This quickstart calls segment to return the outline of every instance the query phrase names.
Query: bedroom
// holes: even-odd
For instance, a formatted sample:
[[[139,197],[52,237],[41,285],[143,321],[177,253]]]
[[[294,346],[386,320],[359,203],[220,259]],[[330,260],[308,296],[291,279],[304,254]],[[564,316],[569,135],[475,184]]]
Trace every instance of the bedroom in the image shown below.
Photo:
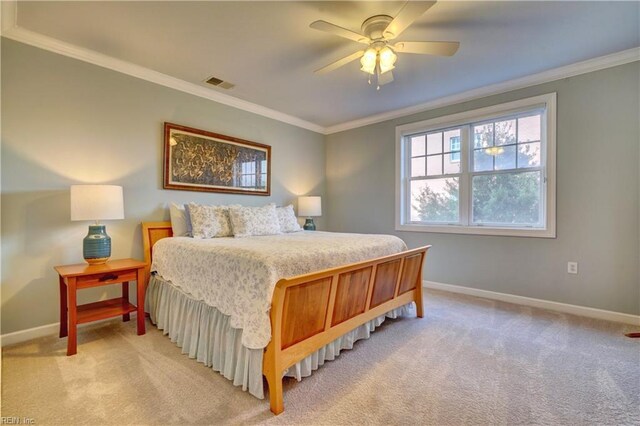
[[[322,75],[314,71],[359,49],[360,44],[308,26],[319,19],[359,32],[366,18],[381,14],[396,17],[406,2],[325,3],[321,2],[229,3],[2,2],[2,41],[2,415],[43,423],[348,423],[357,421],[372,423],[479,424],[498,423],[637,424],[640,342],[623,334],[640,331],[640,148],[639,119],[640,4],[636,2],[527,2],[521,3],[439,2],[421,14],[397,40],[459,41],[459,49],[451,56],[397,54],[393,81],[376,88],[357,60]],[[67,338],[58,338],[60,311],[56,266],[81,263],[88,222],[71,221],[70,186],[82,184],[112,184],[124,188],[124,219],[105,222],[112,241],[111,259],[144,259],[142,222],[169,221],[169,204],[297,206],[299,196],[321,196],[321,216],[313,217],[319,231],[395,235],[412,248],[431,245],[423,268],[425,315],[390,321],[303,380],[284,379],[284,413],[273,417],[267,399],[260,400],[185,354],[147,319],[145,336],[137,336],[135,321],[95,323],[78,328],[78,353],[67,358]],[[555,193],[545,192],[544,235],[479,234],[480,228],[410,229],[401,208],[397,149],[408,136],[439,128],[438,119],[461,126],[495,108],[498,118],[518,106],[531,113],[544,97],[546,121],[555,119],[555,155],[545,156],[548,171],[555,162]],[[165,121],[271,146],[270,196],[163,189]],[[118,297],[119,285],[79,291],[78,304]],[[236,85],[232,90],[213,88],[203,81],[214,76]],[[577,274],[568,273],[568,262],[577,262]],[[135,304],[136,285],[128,288]]]

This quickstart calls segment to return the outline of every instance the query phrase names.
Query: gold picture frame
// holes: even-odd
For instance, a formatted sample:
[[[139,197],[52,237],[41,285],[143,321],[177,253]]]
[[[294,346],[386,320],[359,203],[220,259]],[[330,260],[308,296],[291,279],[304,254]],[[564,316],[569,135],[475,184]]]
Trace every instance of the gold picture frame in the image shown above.
[[[164,177],[163,188],[170,189],[270,196],[271,168],[271,147],[267,145],[180,125],[164,122]]]

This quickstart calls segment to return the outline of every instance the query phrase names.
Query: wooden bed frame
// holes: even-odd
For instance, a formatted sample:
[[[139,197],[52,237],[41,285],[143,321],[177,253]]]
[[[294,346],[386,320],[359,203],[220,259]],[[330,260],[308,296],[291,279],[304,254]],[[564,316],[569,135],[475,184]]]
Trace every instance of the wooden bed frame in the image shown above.
[[[271,411],[276,415],[284,412],[282,378],[286,369],[353,329],[393,309],[414,301],[417,308],[417,316],[423,318],[422,281],[422,268],[427,250],[432,246],[426,246],[383,257],[280,280],[275,286],[270,313],[272,332],[272,338],[265,351],[263,366],[263,374],[268,381]],[[170,222],[145,222],[142,226],[147,283],[153,252],[153,245],[160,239],[173,236]]]

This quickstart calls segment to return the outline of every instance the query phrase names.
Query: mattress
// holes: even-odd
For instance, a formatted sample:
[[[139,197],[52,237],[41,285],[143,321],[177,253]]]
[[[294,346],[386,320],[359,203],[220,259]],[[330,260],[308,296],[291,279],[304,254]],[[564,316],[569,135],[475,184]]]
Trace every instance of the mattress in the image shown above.
[[[401,252],[407,248],[404,242],[395,236],[385,235],[334,233],[314,231],[279,235],[238,238],[197,239],[182,237],[166,238],[159,241],[153,246],[153,261],[151,270],[183,291],[195,300],[200,300],[230,317],[230,327],[243,330],[242,345],[250,349],[261,349],[267,346],[271,337],[269,313],[273,291],[278,280],[298,275]]]

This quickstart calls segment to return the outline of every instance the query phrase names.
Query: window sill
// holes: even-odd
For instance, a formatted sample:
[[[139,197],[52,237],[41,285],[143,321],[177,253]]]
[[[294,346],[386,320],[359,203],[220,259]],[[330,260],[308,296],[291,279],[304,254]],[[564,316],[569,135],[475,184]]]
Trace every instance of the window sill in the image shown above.
[[[517,237],[550,238],[556,238],[555,229],[510,228],[480,227],[470,227],[450,225],[450,226],[425,225],[409,224],[397,224],[395,230],[400,231],[440,233],[464,234],[471,235],[504,236]]]

